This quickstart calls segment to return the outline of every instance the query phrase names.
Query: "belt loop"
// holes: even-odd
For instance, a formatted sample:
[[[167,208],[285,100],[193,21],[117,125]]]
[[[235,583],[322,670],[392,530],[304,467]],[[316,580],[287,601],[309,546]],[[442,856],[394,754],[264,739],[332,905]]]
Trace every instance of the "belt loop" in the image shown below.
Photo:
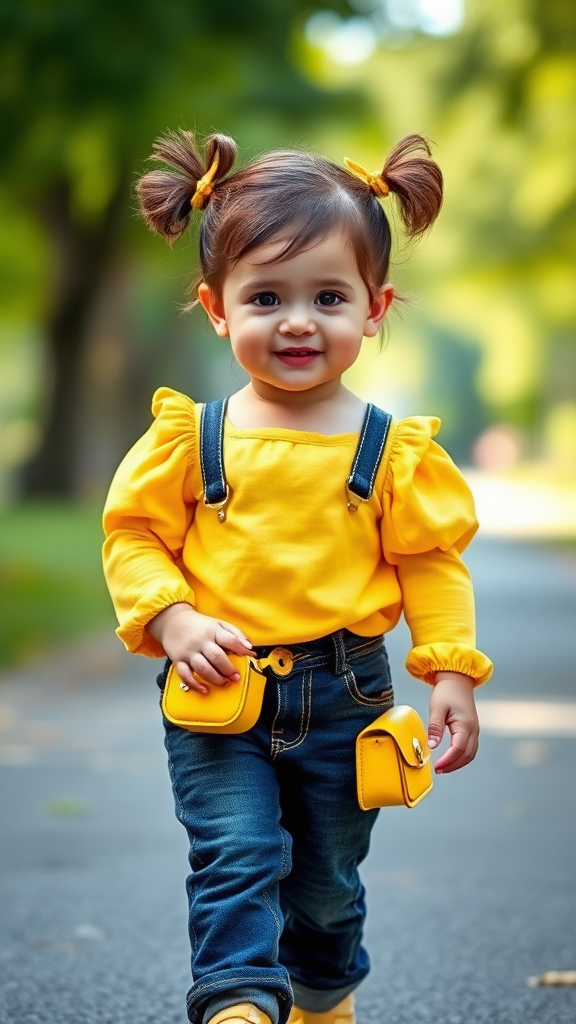
[[[347,654],[344,642],[344,630],[339,630],[331,635],[334,646],[335,659],[334,666],[335,675],[338,676],[344,675],[348,668]]]

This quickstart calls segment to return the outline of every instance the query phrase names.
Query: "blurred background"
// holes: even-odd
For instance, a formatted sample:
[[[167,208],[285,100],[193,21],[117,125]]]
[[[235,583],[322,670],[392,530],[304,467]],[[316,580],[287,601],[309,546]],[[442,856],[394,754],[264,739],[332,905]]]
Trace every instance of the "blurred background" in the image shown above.
[[[391,278],[398,290],[414,300],[391,313],[383,349],[371,340],[347,378],[351,388],[400,416],[421,413],[442,416],[441,442],[465,470],[475,492],[485,534],[570,541],[576,534],[576,7],[572,0],[295,0],[201,3],[197,0],[7,0],[0,15],[0,296],[0,663],[16,662],[112,617],[99,566],[100,510],[109,480],[121,456],[150,423],[150,397],[157,386],[170,385],[202,401],[238,387],[243,375],[198,311],[186,316],[179,310],[197,258],[193,233],[170,250],[146,231],[136,214],[132,182],[144,170],[153,138],[168,127],[228,131],[237,138],[243,161],[272,146],[308,146],[339,162],[347,155],[378,170],[389,147],[405,132],[420,131],[431,139],[446,180],[445,206],[432,234],[410,253],[397,235]]]

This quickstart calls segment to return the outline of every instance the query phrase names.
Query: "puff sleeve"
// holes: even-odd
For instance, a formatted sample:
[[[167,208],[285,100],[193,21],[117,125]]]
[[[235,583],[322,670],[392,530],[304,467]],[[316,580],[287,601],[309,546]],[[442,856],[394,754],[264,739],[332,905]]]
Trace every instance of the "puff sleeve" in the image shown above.
[[[454,671],[466,674],[482,684],[491,676],[492,666],[488,658],[475,647],[475,621],[473,592],[469,573],[460,556],[474,535],[478,527],[471,493],[463,477],[448,455],[433,439],[440,426],[438,418],[414,417],[399,422],[392,438],[385,481],[382,526],[383,549],[386,561],[395,566],[402,591],[404,614],[411,633],[413,647],[406,661],[406,669],[415,677],[433,684],[436,671]]]
[[[164,608],[178,602],[194,603],[194,595],[178,564],[186,533],[193,518],[195,505],[190,486],[190,468],[195,450],[195,405],[187,397],[164,387],[155,393],[152,405],[155,421],[144,436],[130,450],[120,465],[113,479],[104,509],[103,523],[106,540],[103,549],[104,572],[120,625],[116,632],[129,651],[155,657],[164,656],[163,648],[146,630],[147,623]]]

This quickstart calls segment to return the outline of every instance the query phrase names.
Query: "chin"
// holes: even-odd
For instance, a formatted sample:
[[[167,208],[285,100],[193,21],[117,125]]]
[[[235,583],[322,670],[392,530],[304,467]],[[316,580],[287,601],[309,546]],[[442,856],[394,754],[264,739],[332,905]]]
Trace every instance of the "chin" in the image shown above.
[[[313,389],[323,382],[315,381],[280,381],[275,386],[283,390],[297,392],[309,390]]]

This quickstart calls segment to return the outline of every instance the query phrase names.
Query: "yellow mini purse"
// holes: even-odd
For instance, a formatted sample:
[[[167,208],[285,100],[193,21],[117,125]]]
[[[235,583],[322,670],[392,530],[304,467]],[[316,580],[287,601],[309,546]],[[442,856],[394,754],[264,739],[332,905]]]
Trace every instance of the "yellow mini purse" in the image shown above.
[[[204,694],[192,689],[182,681],[172,664],[169,670],[162,698],[162,710],[165,717],[173,724],[192,732],[232,734],[245,732],[254,726],[260,714],[266,681],[263,669],[270,665],[278,676],[287,675],[292,669],[294,658],[290,651],[280,647],[274,649],[267,658],[257,659],[249,655],[243,656],[227,653],[228,657],[240,675],[240,681],[232,681],[223,686],[207,684],[209,688],[208,693]],[[195,679],[204,682],[194,671]]]
[[[426,730],[422,721],[414,709],[406,705],[398,705],[385,712],[358,735],[356,743],[357,790],[360,807],[364,810],[387,806],[402,805],[413,807],[429,793],[433,785],[433,778]]]

